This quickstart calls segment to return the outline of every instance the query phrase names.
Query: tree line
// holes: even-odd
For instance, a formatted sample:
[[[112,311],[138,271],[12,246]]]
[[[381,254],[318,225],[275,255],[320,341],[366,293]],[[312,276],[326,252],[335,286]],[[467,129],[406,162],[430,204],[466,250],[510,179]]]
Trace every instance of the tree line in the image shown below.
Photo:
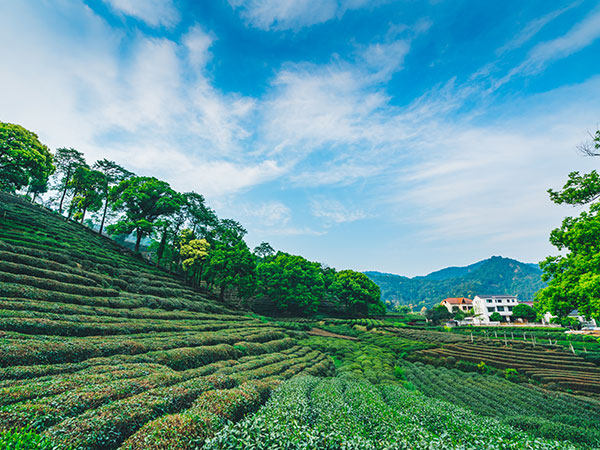
[[[67,219],[92,227],[100,234],[107,234],[122,243],[131,236],[134,240],[133,251],[138,253],[143,246],[154,264],[184,277],[188,283],[218,292],[220,299],[230,290],[245,298],[255,295],[271,299],[278,313],[290,315],[315,315],[324,302],[333,303],[342,314],[357,316],[385,314],[385,307],[381,301],[379,287],[364,274],[350,270],[339,271],[296,255],[274,250],[268,243],[264,242],[251,251],[244,240],[247,230],[234,219],[222,219],[207,205],[203,195],[195,192],[177,192],[166,182],[153,177],[139,176],[111,160],[103,159],[88,165],[82,152],[72,148],[58,148],[53,152],[41,142],[36,134],[16,124],[0,122],[0,190],[25,195],[34,203],[50,191],[56,194],[45,204]]]

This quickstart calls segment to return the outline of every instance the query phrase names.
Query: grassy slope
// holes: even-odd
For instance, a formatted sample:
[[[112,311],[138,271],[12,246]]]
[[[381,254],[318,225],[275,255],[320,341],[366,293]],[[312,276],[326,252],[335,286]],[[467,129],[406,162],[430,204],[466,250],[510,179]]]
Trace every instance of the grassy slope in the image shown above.
[[[81,226],[65,221],[55,214],[6,194],[0,194],[0,397],[0,431],[27,426],[58,443],[82,449],[161,448],[156,429],[178,435],[202,412],[201,433],[194,433],[198,439],[204,439],[222,426],[225,420],[238,419],[259,405],[273,386],[297,373],[326,374],[332,370],[332,361],[320,352],[299,346],[288,331],[229,310],[104,238]],[[203,411],[203,405],[213,405],[210,411]]]

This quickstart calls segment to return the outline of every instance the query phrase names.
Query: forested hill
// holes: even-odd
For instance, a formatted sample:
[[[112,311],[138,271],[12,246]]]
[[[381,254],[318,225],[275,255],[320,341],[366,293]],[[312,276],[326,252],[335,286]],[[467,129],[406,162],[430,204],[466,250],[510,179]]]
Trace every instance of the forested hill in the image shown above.
[[[541,279],[541,271],[538,266],[499,256],[495,256],[465,267],[450,267],[422,276],[412,278],[391,274],[371,271],[364,273],[381,287],[382,300],[402,305],[431,306],[447,297],[458,297],[463,296],[471,298],[478,294],[504,294],[517,295],[520,300],[533,300],[534,294],[546,284]]]

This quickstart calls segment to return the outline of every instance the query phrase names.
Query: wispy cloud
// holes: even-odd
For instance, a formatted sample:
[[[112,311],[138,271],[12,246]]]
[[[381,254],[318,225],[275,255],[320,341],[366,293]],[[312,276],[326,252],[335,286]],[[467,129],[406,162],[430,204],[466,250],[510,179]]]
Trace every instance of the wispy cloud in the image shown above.
[[[497,50],[496,54],[500,56],[505,53],[519,48],[529,41],[547,25],[554,20],[566,12],[581,4],[581,0],[578,0],[562,8],[553,11],[529,22],[526,26],[504,45]]]
[[[153,27],[164,26],[168,28],[176,25],[180,20],[180,14],[172,0],[104,0],[112,9],[118,13],[133,17],[140,20]]]
[[[503,77],[492,84],[495,90],[509,81],[514,77],[520,75],[533,75],[542,71],[551,63],[569,56],[578,51],[586,47],[600,37],[600,8],[596,8],[581,21],[574,25],[568,32],[561,36],[551,40],[539,43],[532,48],[523,62],[511,70]]]
[[[291,218],[291,209],[281,202],[277,201],[271,201],[269,202],[264,202],[258,205],[246,205],[244,209],[245,215],[251,216],[257,220],[262,226],[271,227],[276,226],[280,227],[288,224]]]
[[[254,27],[266,30],[272,29],[276,30],[299,29],[303,27],[323,23],[335,18],[339,18],[348,10],[357,9],[369,6],[375,6],[382,1],[364,0],[320,0],[317,5],[313,0],[227,0],[234,9],[240,9],[243,18]]]
[[[325,219],[327,222],[339,224],[339,223],[352,222],[368,217],[363,211],[355,207],[343,205],[340,201],[333,199],[320,198],[318,199],[314,199],[311,203],[311,211],[314,216],[321,219]]]

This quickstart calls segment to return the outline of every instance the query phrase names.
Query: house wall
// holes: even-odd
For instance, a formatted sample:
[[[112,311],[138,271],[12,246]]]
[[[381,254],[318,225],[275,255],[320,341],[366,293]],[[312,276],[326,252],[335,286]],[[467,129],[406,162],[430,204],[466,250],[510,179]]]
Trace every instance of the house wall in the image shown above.
[[[510,296],[490,296],[482,297],[476,296],[473,300],[473,305],[474,313],[480,317],[483,322],[490,322],[490,316],[495,312],[497,312],[504,317],[507,322],[511,322],[512,312],[512,308],[518,304],[516,297]]]

